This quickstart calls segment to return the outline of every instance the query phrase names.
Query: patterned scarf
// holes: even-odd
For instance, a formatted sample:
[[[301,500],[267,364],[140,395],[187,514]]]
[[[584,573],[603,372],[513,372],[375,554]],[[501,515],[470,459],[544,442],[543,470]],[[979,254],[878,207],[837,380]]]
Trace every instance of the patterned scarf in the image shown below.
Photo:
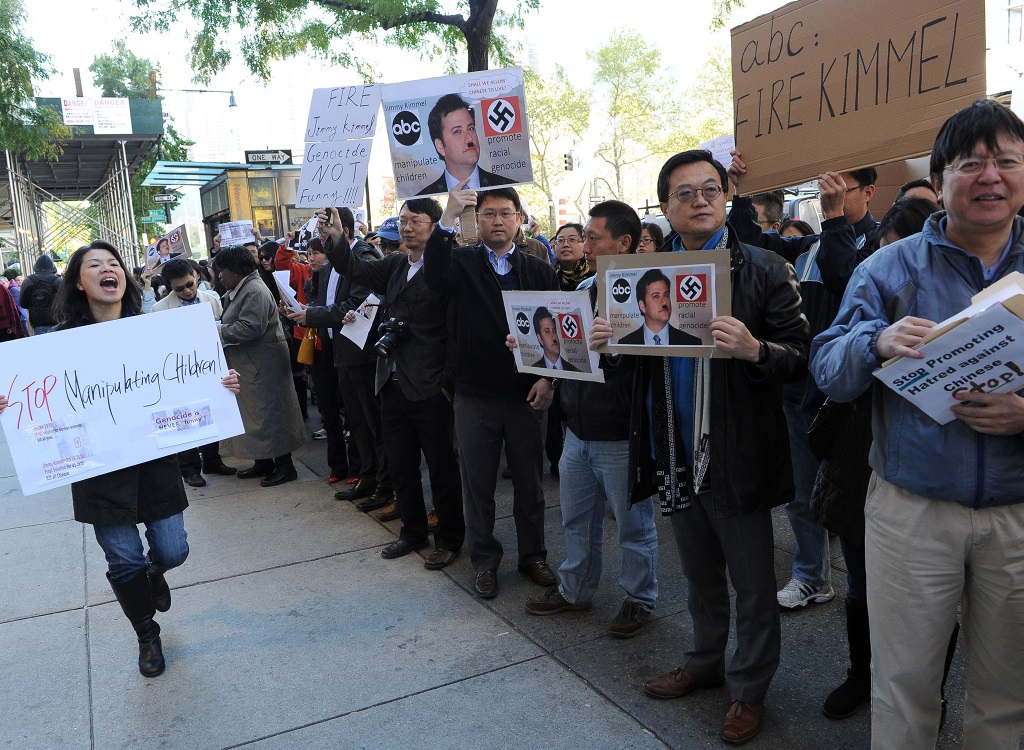
[[[580,258],[573,267],[567,270],[562,264],[556,261],[555,267],[557,275],[560,290],[565,291],[574,291],[582,281],[594,275],[594,272],[590,270],[585,258]]]
[[[697,358],[694,364],[693,478],[691,483],[688,473],[688,461],[684,460],[685,445],[677,428],[671,373],[671,361],[669,357],[655,358],[652,363],[652,428],[654,439],[656,474],[662,514],[667,515],[690,508],[691,496],[707,490],[707,472],[711,461],[710,449],[711,359],[707,357]],[[725,227],[722,235],[714,249],[718,250],[727,249],[729,229]]]

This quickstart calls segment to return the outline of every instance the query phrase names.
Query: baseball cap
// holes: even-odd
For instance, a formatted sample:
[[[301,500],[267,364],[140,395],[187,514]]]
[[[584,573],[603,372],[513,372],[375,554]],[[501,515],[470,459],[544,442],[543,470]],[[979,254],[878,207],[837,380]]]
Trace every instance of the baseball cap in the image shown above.
[[[394,241],[401,241],[401,236],[399,230],[399,217],[390,217],[382,222],[377,231],[377,235],[383,239]]]

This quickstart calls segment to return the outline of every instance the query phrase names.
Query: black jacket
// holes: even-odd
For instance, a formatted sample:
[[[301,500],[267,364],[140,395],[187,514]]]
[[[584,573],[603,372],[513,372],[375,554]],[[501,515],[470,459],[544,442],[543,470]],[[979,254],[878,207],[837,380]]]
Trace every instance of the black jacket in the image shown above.
[[[407,281],[410,265],[408,256],[397,251],[380,259],[366,259],[353,253],[346,247],[330,244],[327,254],[331,264],[338,273],[372,290],[382,301],[381,322],[393,317],[406,323],[406,335],[398,343],[392,358],[377,357],[375,390],[379,392],[389,376],[393,363],[396,367],[399,386],[407,400],[418,401],[433,397],[445,390],[450,394],[454,392],[455,324],[455,305],[450,305],[447,297],[436,292],[426,285],[422,269]]]
[[[734,226],[741,241],[773,251],[796,266],[800,256],[813,251],[816,242],[821,241],[814,256],[819,273],[805,273],[801,283],[802,311],[809,321],[811,338],[830,327],[837,314],[848,282],[856,265],[873,252],[877,243],[877,224],[870,212],[853,226],[842,216],[822,221],[821,234],[804,237],[783,238],[776,233],[763,233],[757,221],[756,209],[750,198],[734,197],[729,219],[730,226]],[[815,410],[826,400],[808,372],[806,377],[785,387],[784,394],[787,401],[809,410]]]
[[[23,281],[20,290],[19,305],[29,312],[29,322],[33,327],[42,326],[53,326],[56,322],[52,315],[53,300],[62,282],[51,259],[45,255],[41,255],[34,264],[34,272]],[[38,294],[39,299],[34,302],[34,297]],[[45,298],[49,302],[42,302]]]
[[[509,332],[498,278],[489,261],[486,248],[482,245],[455,248],[454,234],[436,226],[428,240],[424,252],[424,279],[429,289],[453,299],[456,312],[457,342],[455,392],[490,398],[524,399],[539,376],[519,374],[516,370],[513,354],[505,345],[505,339]],[[552,266],[517,249],[509,257],[517,289],[529,291],[558,290],[557,278]]]
[[[791,265],[774,253],[739,242],[731,232],[728,241],[731,259],[732,316],[743,322],[754,337],[767,344],[767,359],[760,364],[734,359],[711,359],[710,467],[706,479],[711,490],[716,517],[732,517],[765,510],[792,500],[794,493],[787,427],[782,407],[782,384],[806,374],[809,343],[808,322],[801,312],[800,289]],[[630,434],[638,457],[633,497],[642,499],[647,488],[656,483],[656,468],[650,453],[650,435],[663,442],[673,437],[662,423],[645,430],[647,391],[653,389],[653,397],[664,390],[662,358],[643,357],[640,388],[634,392]],[[658,251],[671,251],[673,236]],[[687,476],[684,491],[693,494]]]
[[[306,315],[307,323],[318,328],[321,338],[327,335],[328,327],[334,330],[333,343],[335,367],[348,368],[375,364],[377,357],[372,345],[378,340],[375,334],[380,317],[378,309],[365,344],[361,349],[350,340],[340,334],[342,320],[347,312],[357,309],[366,299],[371,292],[369,288],[357,283],[342,274],[333,303],[307,306]],[[357,240],[352,250],[356,255],[367,260],[381,259],[381,254],[377,249],[362,240]],[[325,302],[330,275],[325,268],[319,275],[317,300]],[[329,253],[333,241],[329,238],[325,244]]]
[[[629,439],[629,422],[632,403],[633,378],[637,371],[637,357],[630,355],[613,355],[601,354],[600,366],[605,378],[605,383],[562,378],[559,382],[558,396],[568,427],[581,441],[618,441]],[[592,305],[596,302],[597,286],[592,284],[588,289]]]

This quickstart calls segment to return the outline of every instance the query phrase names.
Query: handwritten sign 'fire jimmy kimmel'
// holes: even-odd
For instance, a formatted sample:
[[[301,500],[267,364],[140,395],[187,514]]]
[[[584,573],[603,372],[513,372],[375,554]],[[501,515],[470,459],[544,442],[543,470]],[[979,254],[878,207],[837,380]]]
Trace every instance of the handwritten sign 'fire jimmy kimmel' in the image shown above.
[[[236,397],[220,384],[227,370],[211,305],[194,305],[154,315],[141,315],[4,343],[0,367],[0,390],[10,403],[0,419],[11,453],[23,494],[29,495],[243,433]]]
[[[296,198],[296,208],[314,208],[326,206],[358,206],[363,203],[369,158],[380,107],[380,87],[374,84],[314,89],[305,134],[304,156]]]
[[[826,170],[845,171],[919,156],[930,152],[938,127],[956,111],[985,95],[985,37],[983,0],[952,0],[942,3],[920,0],[894,3],[888,0],[799,0],[732,30],[732,60],[736,143],[748,168],[739,185],[745,195],[798,184]]]

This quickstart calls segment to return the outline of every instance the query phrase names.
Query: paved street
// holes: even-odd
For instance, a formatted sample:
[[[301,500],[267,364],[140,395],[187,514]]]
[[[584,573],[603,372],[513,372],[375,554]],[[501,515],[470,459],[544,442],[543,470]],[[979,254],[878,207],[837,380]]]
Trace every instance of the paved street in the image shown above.
[[[609,638],[606,628],[619,607],[614,521],[608,523],[603,583],[591,611],[540,618],[525,613],[523,600],[542,591],[516,572],[510,482],[500,480],[498,534],[507,548],[499,598],[484,603],[471,593],[471,567],[465,555],[443,572],[426,571],[418,554],[387,562],[378,551],[397,536],[398,522],[383,524],[334,499],[327,483],[324,443],[311,443],[296,455],[300,479],[274,491],[234,477],[212,477],[207,488],[188,490],[191,506],[185,515],[192,555],[182,567],[168,574],[174,608],[158,617],[168,669],[160,678],[146,679],[137,672],[134,635],[104,579],[105,563],[90,530],[73,520],[68,487],[25,498],[19,492],[6,443],[0,451],[0,748],[61,750],[130,748],[304,750],[347,748],[671,748],[679,750],[726,747],[717,736],[729,699],[724,688],[665,703],[648,699],[640,692],[643,681],[678,665],[691,636],[683,581],[669,526],[659,519],[661,596],[656,620],[630,641]],[[783,614],[783,659],[769,697],[764,731],[749,747],[807,749],[868,748],[868,710],[844,722],[830,722],[820,713],[821,700],[846,674],[841,557],[835,557],[837,599],[806,612]],[[553,568],[564,556],[556,479],[546,478],[547,538]],[[950,687],[950,718],[940,748],[959,747],[963,660],[958,654]],[[792,545],[784,515],[776,513],[777,573],[782,584],[788,579]]]

